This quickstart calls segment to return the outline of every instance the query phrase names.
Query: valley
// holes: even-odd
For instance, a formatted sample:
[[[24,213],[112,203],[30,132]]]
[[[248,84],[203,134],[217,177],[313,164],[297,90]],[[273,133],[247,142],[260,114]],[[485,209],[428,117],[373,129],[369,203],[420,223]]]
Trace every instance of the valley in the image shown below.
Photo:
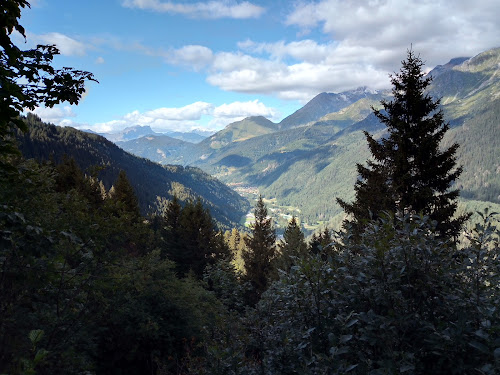
[[[500,51],[498,44],[500,3],[479,1],[462,8],[453,2],[304,0],[275,2],[234,0],[193,1],[171,0],[70,1],[3,0],[0,6],[0,293],[0,375],[157,375],[470,374],[499,375],[500,371]]]
[[[344,214],[336,199],[350,200],[354,197],[352,188],[357,177],[356,163],[364,164],[369,157],[364,131],[368,132],[376,138],[384,137],[385,129],[372,114],[372,108],[380,108],[381,100],[391,100],[390,92],[360,88],[339,94],[321,93],[300,109],[276,124],[262,117],[250,117],[232,124],[196,144],[177,143],[159,138],[141,138],[119,144],[125,150],[158,162],[196,166],[236,189],[248,199],[253,200],[257,191],[277,206],[276,211],[286,216],[299,211],[303,230],[312,230],[324,225],[338,227]],[[434,78],[429,90],[431,96],[442,99],[442,108],[445,120],[450,123],[450,129],[443,139],[443,147],[459,142],[457,160],[464,170],[456,184],[461,190],[462,204],[468,206],[470,201],[486,201],[500,204],[500,129],[499,125],[500,107],[500,76],[498,72],[500,49],[496,48],[469,59],[463,58],[453,59],[447,64],[438,66],[428,74]],[[275,220],[280,223],[280,215],[275,215]]]

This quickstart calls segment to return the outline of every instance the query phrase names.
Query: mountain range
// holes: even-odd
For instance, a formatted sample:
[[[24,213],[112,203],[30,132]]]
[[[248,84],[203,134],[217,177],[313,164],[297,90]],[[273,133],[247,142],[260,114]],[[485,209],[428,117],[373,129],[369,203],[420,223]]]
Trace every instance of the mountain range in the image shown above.
[[[297,111],[276,124],[262,117],[251,117],[229,125],[224,129],[194,145],[176,144],[167,139],[149,138],[120,143],[120,147],[159,162],[196,166],[234,187],[260,192],[264,197],[275,200],[308,223],[322,222],[344,214],[334,198],[339,197],[348,201],[353,198],[353,186],[357,177],[356,163],[364,163],[370,157],[363,132],[368,131],[376,137],[384,137],[385,128],[373,114],[373,107],[380,108],[381,99],[391,100],[391,92],[360,88],[340,93],[321,93]],[[451,125],[443,141],[444,148],[457,141],[460,145],[456,161],[465,169],[457,183],[463,199],[500,203],[500,47],[482,53],[472,58],[461,57],[434,68],[429,74],[433,79],[428,94],[440,99],[445,118]]]
[[[97,176],[102,182],[108,191],[117,178],[120,170],[124,170],[137,195],[141,211],[146,214],[152,211],[160,199],[172,199],[174,194],[183,202],[200,198],[203,204],[210,209],[212,216],[221,228],[228,229],[239,225],[242,217],[248,212],[249,202],[226,185],[196,167],[185,167],[178,165],[161,165],[144,158],[138,157],[126,152],[102,136],[81,131],[68,127],[60,127],[44,123],[36,116],[29,113],[25,120],[28,125],[28,132],[17,135],[19,148],[25,157],[45,161],[53,160],[56,164],[63,159],[64,155],[74,158],[81,169],[90,174],[94,170],[99,171]]]
[[[198,143],[215,132],[211,131],[198,129],[187,132],[172,131],[159,133],[155,131],[149,126],[134,125],[136,126],[127,127],[121,131],[112,133],[96,133],[102,136],[115,143],[120,142],[125,142],[148,136],[166,136],[183,141],[193,143]],[[87,131],[91,133],[95,133],[92,131]]]

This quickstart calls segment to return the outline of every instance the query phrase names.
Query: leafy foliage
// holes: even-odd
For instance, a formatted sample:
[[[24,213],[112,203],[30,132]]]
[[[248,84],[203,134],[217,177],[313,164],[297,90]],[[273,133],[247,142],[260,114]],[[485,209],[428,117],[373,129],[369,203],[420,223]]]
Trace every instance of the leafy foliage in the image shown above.
[[[348,233],[338,233],[333,244],[322,251],[328,256],[312,255],[281,276],[263,295],[255,310],[247,313],[237,330],[233,327],[233,332],[239,332],[229,344],[218,341],[219,345],[226,345],[226,356],[222,356],[220,351],[212,351],[205,374],[224,367],[223,374],[322,374],[379,374],[396,373],[419,374],[468,374],[473,373],[496,374],[500,369],[498,354],[498,335],[500,328],[498,274],[499,264],[498,229],[494,228],[492,214],[486,214],[484,222],[471,232],[471,245],[458,251],[452,242],[438,237],[428,217],[391,217],[372,224],[356,240]]]
[[[0,338],[0,373],[70,374],[91,371],[99,373],[148,373],[162,367],[165,371],[178,372],[191,349],[204,335],[203,326],[210,325],[222,305],[194,279],[179,279],[175,274],[175,264],[159,255],[164,243],[158,239],[149,223],[121,205],[128,198],[134,200],[133,192],[127,188],[123,201],[110,198],[102,199],[99,186],[93,178],[85,176],[72,159],[56,167],[50,164],[40,165],[33,161],[17,160],[11,167],[19,172],[6,175],[0,182]],[[38,340],[35,352],[27,336],[37,329],[46,333]],[[114,184],[128,186],[125,180]]]
[[[16,127],[25,131],[27,127],[18,115],[26,108],[33,109],[41,103],[50,108],[59,103],[66,101],[72,104],[78,103],[85,90],[84,85],[87,80],[96,81],[91,73],[69,68],[56,69],[51,65],[54,56],[60,53],[54,45],[39,45],[34,49],[24,51],[18,48],[10,39],[11,34],[16,31],[26,38],[25,31],[19,21],[21,9],[30,6],[29,2],[25,0],[7,0],[2,3],[0,18],[1,23],[0,40],[0,156],[16,153],[16,150],[12,142]]]

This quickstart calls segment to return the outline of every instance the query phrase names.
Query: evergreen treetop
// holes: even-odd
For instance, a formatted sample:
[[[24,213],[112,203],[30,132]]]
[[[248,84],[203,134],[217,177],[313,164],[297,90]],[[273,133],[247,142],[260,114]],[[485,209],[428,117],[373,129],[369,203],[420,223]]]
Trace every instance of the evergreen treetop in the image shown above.
[[[283,238],[278,245],[280,253],[280,257],[278,263],[278,268],[288,271],[293,264],[296,264],[296,260],[303,257],[307,252],[307,245],[304,238],[304,235],[300,228],[295,216],[293,216],[284,233]]]
[[[439,99],[434,99],[425,91],[433,79],[425,75],[423,68],[424,62],[410,49],[399,73],[391,75],[393,101],[382,100],[383,111],[374,109],[374,113],[380,121],[387,126],[388,136],[380,140],[374,139],[369,133],[365,132],[369,148],[373,159],[367,162],[367,167],[358,164],[357,168],[360,178],[355,185],[355,201],[350,204],[338,199],[339,203],[352,218],[353,229],[359,233],[368,220],[377,219],[384,212],[412,212],[426,215],[437,222],[436,230],[441,236],[456,237],[468,216],[453,217],[457,207],[458,189],[451,189],[453,182],[461,175],[462,167],[456,167],[456,154],[458,143],[444,150],[440,149],[440,143],[450,125],[444,121]]]
[[[253,287],[255,292],[253,297],[251,298],[252,302],[256,302],[260,296],[266,289],[272,276],[274,269],[272,262],[276,254],[276,236],[274,227],[272,223],[272,218],[268,216],[268,211],[260,195],[254,211],[255,220],[251,227],[252,232],[245,240],[246,247],[242,254],[245,265],[246,277]]]
[[[129,214],[133,220],[137,220],[141,216],[137,198],[134,189],[130,183],[128,179],[125,171],[121,170],[115,183],[111,192],[110,190],[111,199],[118,204],[120,209]]]

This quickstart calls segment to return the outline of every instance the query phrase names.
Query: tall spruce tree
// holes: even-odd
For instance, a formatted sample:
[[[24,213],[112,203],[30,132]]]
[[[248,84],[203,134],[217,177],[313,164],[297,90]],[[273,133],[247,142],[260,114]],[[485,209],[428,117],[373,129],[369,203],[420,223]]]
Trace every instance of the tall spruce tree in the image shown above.
[[[284,232],[283,238],[278,245],[280,254],[277,263],[277,268],[287,271],[297,262],[297,259],[304,257],[307,253],[307,245],[305,241],[303,232],[301,231],[300,227],[294,215]]]
[[[456,152],[459,144],[454,144],[447,149],[440,149],[440,143],[450,125],[444,121],[439,99],[433,99],[426,91],[432,79],[423,72],[423,61],[410,49],[399,73],[391,75],[393,101],[381,101],[384,110],[373,110],[378,119],[387,126],[388,136],[380,140],[375,140],[369,133],[365,133],[373,159],[367,162],[367,167],[358,164],[357,168],[360,178],[355,185],[355,201],[350,204],[338,199],[339,203],[351,217],[349,221],[353,226],[354,231],[359,233],[368,220],[378,218],[384,212],[413,212],[426,215],[437,222],[436,232],[445,237],[456,237],[468,215],[454,218],[459,190],[451,189],[453,182],[461,175],[462,167],[456,167]]]
[[[141,216],[137,198],[134,189],[130,183],[124,170],[121,170],[110,192],[111,200],[116,203],[117,208],[121,213],[125,213],[129,215],[131,219],[135,221],[139,219]]]
[[[180,253],[175,254],[171,254],[172,259],[177,263],[179,275],[184,276],[190,269],[198,278],[202,278],[205,267],[210,264],[215,264],[218,260],[225,259],[229,259],[231,255],[229,248],[224,241],[222,233],[217,230],[209,210],[203,206],[199,198],[194,202],[188,201],[182,209],[179,221],[179,247]]]
[[[311,254],[315,254],[315,255],[323,253],[327,246],[331,244],[333,240],[333,238],[328,227],[325,227],[323,231],[319,233],[313,233],[312,237],[308,245],[308,250]]]
[[[268,211],[260,195],[254,211],[255,221],[251,226],[252,234],[245,238],[245,243],[246,247],[241,254],[244,261],[246,274],[246,278],[251,284],[253,288],[253,292],[249,299],[251,303],[256,303],[267,287],[274,271],[274,267],[272,263],[276,253],[276,236],[274,227],[272,222],[272,218],[268,216]]]
[[[176,257],[182,257],[183,249],[181,235],[181,226],[180,222],[182,210],[182,207],[176,195],[175,194],[171,200],[167,200],[163,198],[159,199],[159,204],[158,213],[152,217],[152,224],[158,238],[162,257],[177,261]]]

